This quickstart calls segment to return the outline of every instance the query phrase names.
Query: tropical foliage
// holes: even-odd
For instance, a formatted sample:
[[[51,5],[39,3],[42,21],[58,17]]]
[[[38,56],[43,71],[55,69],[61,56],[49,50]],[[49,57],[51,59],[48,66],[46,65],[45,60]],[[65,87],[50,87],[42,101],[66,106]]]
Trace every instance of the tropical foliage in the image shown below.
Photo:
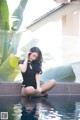
[[[13,20],[13,24],[12,28],[10,28],[9,19],[9,10],[8,5],[6,0],[0,0],[0,81],[7,81],[14,80],[14,79],[18,73],[19,71],[18,66],[18,62],[19,58],[15,56],[16,52],[17,52],[17,48],[20,40],[21,34],[21,33],[16,32],[20,29],[19,28],[21,25],[22,20],[23,16],[23,12],[27,3],[28,0],[21,0],[19,6],[15,10],[12,15],[12,18],[15,18],[15,23]]]

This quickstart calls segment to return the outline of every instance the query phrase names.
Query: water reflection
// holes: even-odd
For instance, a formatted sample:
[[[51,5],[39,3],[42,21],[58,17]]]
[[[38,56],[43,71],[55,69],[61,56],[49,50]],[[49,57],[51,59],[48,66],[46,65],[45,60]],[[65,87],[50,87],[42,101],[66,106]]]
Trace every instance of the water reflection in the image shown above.
[[[15,104],[13,108],[13,116],[16,118],[13,120],[78,120],[79,117],[80,119],[80,96],[60,96],[62,97],[58,96],[50,96],[46,98],[21,98],[21,100],[19,104]]]
[[[22,112],[21,119],[22,120],[28,120],[26,119],[31,120],[38,120],[38,117],[36,115],[37,108],[36,104],[34,104],[33,100],[28,99],[27,102],[25,98],[22,98],[22,102],[21,100],[22,106],[22,110],[21,114]]]
[[[22,110],[21,115],[22,113],[21,118],[21,120],[28,120],[26,119],[31,120],[61,120],[60,116],[62,115],[58,114],[58,111],[55,111],[55,107],[54,109],[51,104],[50,105],[50,101],[49,103],[46,98],[36,99],[27,99],[27,100],[24,98],[22,98],[21,101],[22,106]]]

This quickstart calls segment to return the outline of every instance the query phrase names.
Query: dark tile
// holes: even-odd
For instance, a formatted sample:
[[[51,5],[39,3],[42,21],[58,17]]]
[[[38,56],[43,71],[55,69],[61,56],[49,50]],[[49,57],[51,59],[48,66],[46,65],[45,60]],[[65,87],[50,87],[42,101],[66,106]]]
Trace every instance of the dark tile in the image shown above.
[[[72,95],[80,95],[80,83],[72,83],[74,84],[69,84],[69,94]]]
[[[1,83],[0,86],[0,95],[16,95],[20,94],[21,88],[21,84],[19,83]]]
[[[48,94],[59,95],[57,94],[62,95],[63,94],[64,95],[68,95],[69,93],[67,84],[63,83],[57,83],[55,87],[47,93],[50,93]]]
[[[48,90],[49,95],[80,95],[80,83],[66,83],[62,82],[64,83],[60,82],[61,83],[58,82],[54,88],[49,91]],[[0,86],[0,95],[11,95],[15,96],[16,95],[20,95],[21,89],[21,83],[1,83]]]

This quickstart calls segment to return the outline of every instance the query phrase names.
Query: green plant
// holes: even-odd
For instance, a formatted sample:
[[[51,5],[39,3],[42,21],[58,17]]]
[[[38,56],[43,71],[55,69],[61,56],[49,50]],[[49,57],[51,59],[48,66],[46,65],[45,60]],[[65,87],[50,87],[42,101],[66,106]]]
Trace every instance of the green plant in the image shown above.
[[[9,12],[8,5],[6,0],[0,0],[0,81],[7,81],[14,80],[17,75],[19,72],[18,64],[19,58],[20,57],[16,57],[15,54],[16,54],[20,39],[20,38],[22,34],[17,32],[17,29],[18,31],[22,21],[22,16],[26,5],[28,0],[21,0],[19,5],[12,15],[12,17],[16,16],[14,17],[19,18],[20,23],[19,24],[16,20],[11,29],[13,30],[10,30],[9,17]],[[15,30],[14,27],[15,29],[15,23],[17,28],[15,32]]]

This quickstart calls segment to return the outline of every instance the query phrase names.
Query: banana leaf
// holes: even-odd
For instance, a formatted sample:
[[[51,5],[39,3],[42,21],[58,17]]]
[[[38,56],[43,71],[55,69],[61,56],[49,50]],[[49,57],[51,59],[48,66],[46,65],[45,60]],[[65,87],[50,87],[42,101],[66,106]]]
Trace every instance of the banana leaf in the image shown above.
[[[17,31],[20,27],[23,19],[23,13],[25,8],[28,1],[29,0],[21,0],[19,5],[13,13],[12,16],[13,24],[11,28],[13,31]]]
[[[6,0],[0,0],[0,29],[5,30],[9,30],[9,13],[8,6]]]
[[[11,43],[13,36],[14,33],[13,32],[5,31],[5,30],[2,32],[0,32],[0,44],[1,48],[0,46],[1,51],[0,52],[1,60],[1,64],[5,61],[9,54],[9,49],[11,45],[10,43]]]
[[[1,32],[0,33],[0,64],[2,64],[11,53],[16,54],[18,46],[20,41],[20,36],[21,38],[22,33],[11,32],[7,31],[3,31]]]
[[[76,77],[75,78],[75,73],[74,73],[71,65],[67,65],[65,66],[60,66],[55,68],[51,68],[43,72],[42,76],[41,74],[41,79],[42,81],[46,81],[49,80],[54,79],[59,82],[74,82]]]
[[[4,55],[4,47],[5,49],[4,42],[5,42],[4,38],[5,34],[4,35],[4,30],[9,30],[9,13],[8,6],[6,0],[0,0],[0,31],[1,29],[0,34],[0,66],[3,60],[2,59]],[[6,57],[6,52],[5,55]]]
[[[0,63],[1,65],[2,56],[3,58],[4,46],[4,41],[3,36],[3,32],[0,32]]]
[[[55,60],[55,58],[49,53],[51,52],[47,52],[43,53],[43,62],[46,63],[46,62],[51,60]]]
[[[15,55],[14,54],[10,54],[10,56],[8,56],[8,57],[5,61],[0,67],[0,81],[10,81],[14,80],[17,75],[19,72],[18,64],[19,58],[15,57]]]
[[[8,49],[8,54],[12,54],[10,53],[16,54],[17,53],[17,49],[20,41],[20,39],[23,33],[17,33],[15,31],[11,41],[10,47]]]

